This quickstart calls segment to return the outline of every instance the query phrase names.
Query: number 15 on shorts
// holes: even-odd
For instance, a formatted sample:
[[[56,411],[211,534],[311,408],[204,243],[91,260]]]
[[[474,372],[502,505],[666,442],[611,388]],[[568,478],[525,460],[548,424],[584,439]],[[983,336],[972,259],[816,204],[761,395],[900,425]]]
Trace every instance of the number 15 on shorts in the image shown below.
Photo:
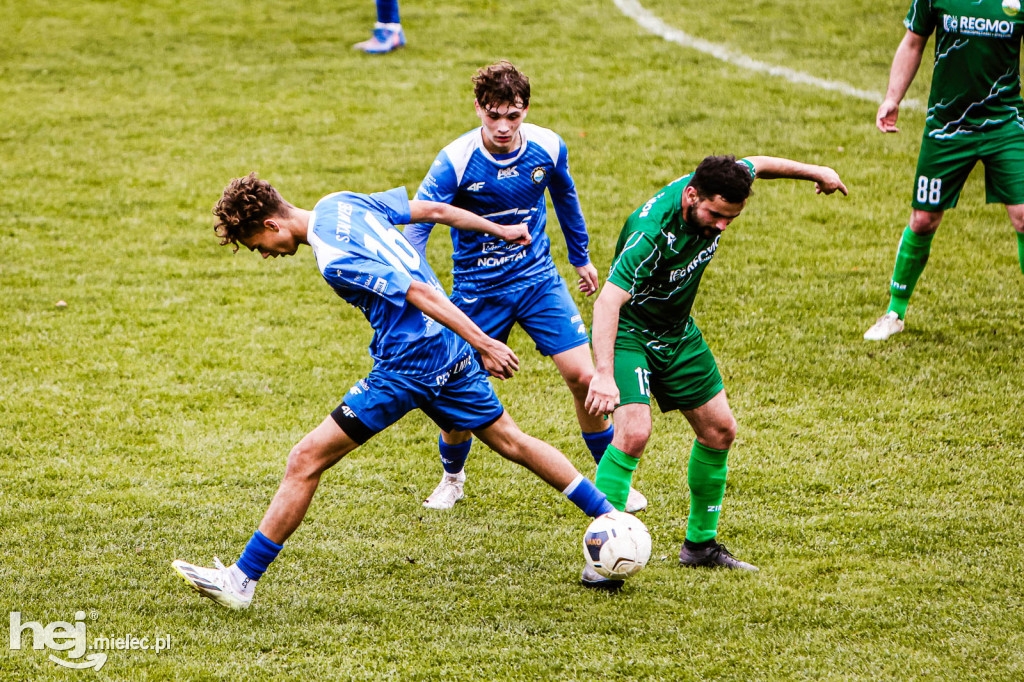
[[[916,198],[917,202],[923,204],[939,204],[941,196],[941,188],[942,182],[941,178],[928,178],[922,175],[918,179],[917,183]]]
[[[650,375],[650,371],[641,367],[637,367],[634,371],[636,373],[638,381],[640,394],[643,396],[650,396],[649,381]]]

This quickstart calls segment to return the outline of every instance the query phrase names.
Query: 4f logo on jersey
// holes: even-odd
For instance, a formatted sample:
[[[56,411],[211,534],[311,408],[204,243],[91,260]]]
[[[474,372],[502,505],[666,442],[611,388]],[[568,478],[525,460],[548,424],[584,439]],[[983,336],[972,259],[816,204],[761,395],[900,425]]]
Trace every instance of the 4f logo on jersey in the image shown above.
[[[466,187],[466,190],[470,192],[478,192],[485,186],[485,182],[476,182],[471,184]]]
[[[532,170],[530,176],[531,179],[534,184],[541,184],[545,179],[547,174],[547,170],[543,167],[537,167]]]
[[[519,177],[519,174],[516,166],[511,166],[511,167],[499,169],[497,173],[497,180],[501,180],[510,178]]]

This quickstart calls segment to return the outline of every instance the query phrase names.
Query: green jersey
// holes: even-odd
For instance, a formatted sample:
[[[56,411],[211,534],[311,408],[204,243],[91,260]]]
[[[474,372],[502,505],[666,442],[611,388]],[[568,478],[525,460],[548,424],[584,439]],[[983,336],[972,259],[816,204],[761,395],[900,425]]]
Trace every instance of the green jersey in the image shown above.
[[[1009,125],[1024,130],[1024,109],[1020,89],[1020,55],[1024,17],[1019,0],[913,0],[903,25],[916,34],[928,36],[935,30],[935,60],[925,134],[934,139],[962,138],[978,132],[997,131]]]
[[[691,173],[669,184],[629,216],[620,235],[607,281],[630,293],[631,297],[620,309],[619,332],[639,333],[670,345],[685,337],[691,320],[690,313],[703,272],[717,251],[720,236],[705,238],[684,222],[682,214],[682,195],[691,178]],[[753,165],[744,158],[740,162],[754,175]]]

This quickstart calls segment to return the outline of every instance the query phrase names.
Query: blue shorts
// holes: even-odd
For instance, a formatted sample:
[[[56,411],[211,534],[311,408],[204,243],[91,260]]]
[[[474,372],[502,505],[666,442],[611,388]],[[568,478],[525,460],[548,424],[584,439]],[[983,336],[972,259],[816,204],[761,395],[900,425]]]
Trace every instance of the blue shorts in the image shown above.
[[[360,444],[389,426],[414,409],[420,409],[444,431],[483,429],[495,422],[504,412],[485,371],[480,367],[473,354],[467,353],[443,372],[433,375],[413,377],[374,368],[367,377],[356,383],[332,415],[347,435]]]
[[[478,325],[489,336],[506,343],[513,324],[518,323],[534,342],[537,350],[544,356],[551,356],[589,343],[587,329],[563,279],[557,273],[552,276],[533,285],[513,292],[486,296],[474,296],[457,291],[450,296],[451,301]]]

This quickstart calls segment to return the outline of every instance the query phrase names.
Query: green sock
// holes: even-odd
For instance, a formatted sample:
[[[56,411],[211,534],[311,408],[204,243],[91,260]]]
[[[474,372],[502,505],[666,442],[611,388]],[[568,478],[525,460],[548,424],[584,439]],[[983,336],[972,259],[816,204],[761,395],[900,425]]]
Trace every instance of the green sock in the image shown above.
[[[720,450],[707,447],[694,440],[688,467],[688,482],[690,490],[690,510],[685,538],[691,542],[700,543],[714,538],[717,533],[717,527],[726,485],[728,450]]]
[[[1024,233],[1020,232],[1017,232],[1018,251],[1019,263],[1023,275],[1024,273]]]
[[[639,460],[630,456],[609,444],[598,466],[595,478],[595,485],[601,492],[605,494],[609,502],[619,511],[624,511],[629,492],[633,472],[636,468]]]
[[[896,312],[902,320],[905,317],[909,301],[919,277],[923,271],[928,259],[931,243],[934,235],[919,235],[915,233],[907,226],[903,233],[899,246],[890,287],[891,298],[888,310]]]

